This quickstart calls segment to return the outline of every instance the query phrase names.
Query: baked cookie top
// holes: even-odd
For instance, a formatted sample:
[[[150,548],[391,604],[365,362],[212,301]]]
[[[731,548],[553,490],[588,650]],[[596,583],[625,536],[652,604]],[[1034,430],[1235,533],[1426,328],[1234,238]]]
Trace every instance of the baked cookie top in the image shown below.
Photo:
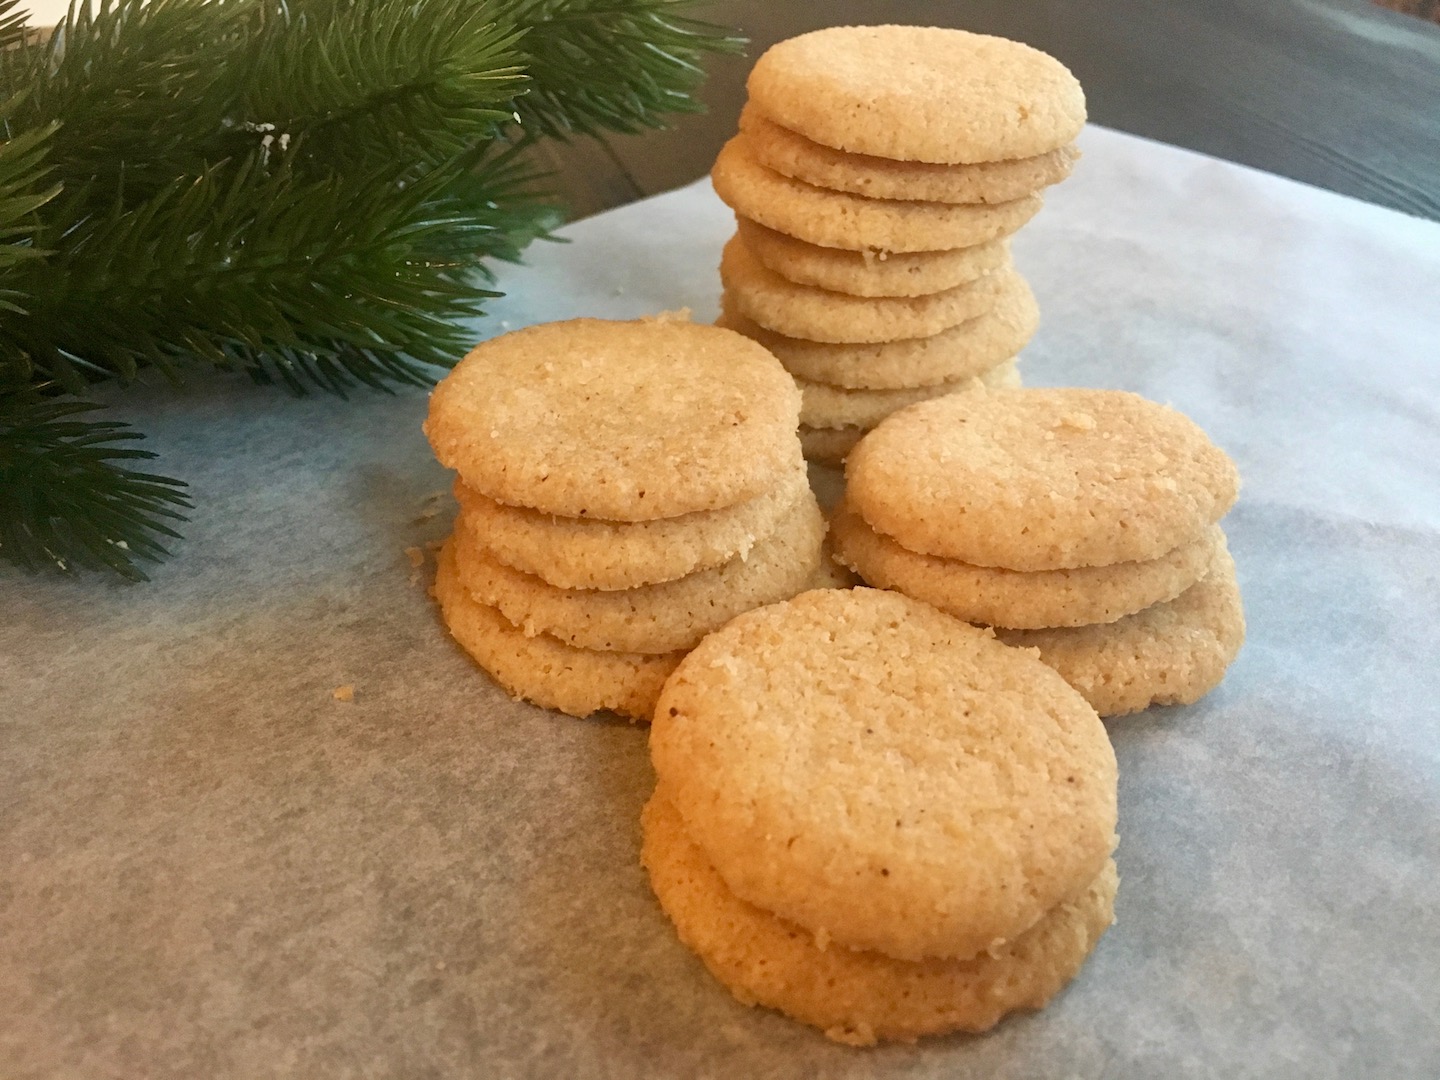
[[[625,322],[579,319],[518,330],[477,346],[434,390],[424,429],[441,464],[456,470],[468,486],[497,501],[568,517],[629,521],[650,520],[729,506],[774,487],[794,468],[800,396],[788,374],[765,349],[735,332],[666,318]]]
[[[836,149],[898,160],[956,164],[1025,158],[1046,153],[1072,142],[1086,120],[1085,98],[1079,82],[1059,60],[1029,46],[1009,40],[952,29],[887,25],[826,28],[783,41],[762,54],[747,81],[748,97],[765,117],[811,140]]]
[[[943,397],[897,412],[858,445],[847,462],[847,498],[869,525],[915,552],[1026,572],[1154,560],[1199,536],[1231,507],[1239,490],[1234,462],[1191,420],[1174,410],[1131,393],[1112,390],[1030,388]]]
[[[1082,698],[1031,653],[1007,648],[991,635],[899,594],[859,589],[819,591],[742,615],[700,643],[669,679],[656,706],[650,745],[655,768],[691,834],[735,895],[847,947],[876,950],[898,959],[972,956],[1024,933],[1055,905],[1079,895],[1100,873],[1114,845],[1117,767],[1106,732]]]

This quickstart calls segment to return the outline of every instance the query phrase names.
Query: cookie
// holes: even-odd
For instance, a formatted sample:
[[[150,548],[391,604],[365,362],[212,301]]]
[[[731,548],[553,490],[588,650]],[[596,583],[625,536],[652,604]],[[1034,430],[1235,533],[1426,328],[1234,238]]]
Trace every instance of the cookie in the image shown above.
[[[1055,669],[1088,700],[1101,716],[1118,716],[1140,711],[1152,705],[1192,704],[1218,685],[1242,646],[1245,634],[1245,621],[1232,558],[1222,543],[1205,578],[1168,603],[1158,604],[1113,623],[1064,629],[999,632],[1002,639],[1020,647],[1039,649],[1040,658]]]
[[[757,163],[744,135],[737,135],[721,149],[712,170],[712,182],[719,197],[739,215],[787,235],[825,247],[896,252],[919,252],[969,247],[1010,235],[1031,219],[1042,207],[1042,199],[1034,194],[1004,203],[959,205],[920,201],[874,199],[820,188],[786,177]]]
[[[804,456],[807,461],[834,466],[842,465],[849,453],[869,429],[855,425],[837,428],[813,428],[801,425],[798,432]]]
[[[496,501],[574,518],[593,517],[614,521],[642,521],[731,506],[775,487],[793,469],[799,394],[779,364],[759,345],[724,329],[669,320],[611,321],[579,319],[520,330],[480,344],[434,389],[424,429],[441,464],[456,470],[469,487]]]
[[[581,718],[606,709],[634,719],[648,721],[661,687],[684,654],[677,652],[659,655],[595,651],[573,648],[545,635],[529,636],[509,622],[497,609],[476,602],[461,584],[455,567],[454,541],[449,541],[440,550],[434,591],[448,629],[457,642],[508,694]]]
[[[775,488],[730,507],[644,522],[609,522],[588,518],[563,518],[496,502],[456,481],[455,494],[465,517],[498,561],[562,589],[627,589],[673,580],[748,554],[755,543],[773,533],[786,513],[810,493],[798,446],[792,471]]]
[[[1081,896],[1105,865],[1114,845],[1117,767],[1101,721],[1079,695],[1031,653],[1007,648],[990,635],[896,592],[819,590],[740,616],[703,641],[675,670],[658,700],[650,740],[653,764],[692,837],[735,895],[840,945],[906,960],[973,956],[1019,937],[1057,904]]]
[[[908,389],[882,390],[850,390],[796,379],[802,393],[801,425],[813,428],[838,428],[854,426],[870,429],[901,408],[940,396],[972,390],[978,387],[1012,387],[1020,385],[1020,376],[1014,360],[1004,362],[978,376],[951,383]]]
[[[873,530],[843,501],[832,517],[831,532],[839,559],[869,584],[913,596],[967,622],[1009,628],[1073,627],[1114,621],[1179,596],[1206,573],[1223,538],[1218,525],[1158,560],[1051,571],[1021,572],[983,567],[913,552]]]
[[[847,459],[847,488],[851,506],[877,531],[894,538],[915,552],[1026,572],[1158,559],[1203,533],[1231,507],[1239,489],[1235,466],[1194,422],[1170,408],[1124,391],[1077,389],[1015,389],[943,397],[902,410],[877,427]]]
[[[841,151],[819,144],[766,119],[749,103],[741,111],[739,129],[749,137],[757,162],[779,173],[819,187],[876,198],[935,201],[945,203],[994,203],[1015,200],[1066,179],[1081,155],[1076,147],[1070,144],[1033,157],[964,165],[933,164],[915,161],[901,161]]]
[[[651,654],[691,648],[705,635],[743,611],[793,596],[806,588],[818,564],[827,525],[812,495],[798,501],[773,533],[753,546],[748,555],[671,581],[625,590],[559,589],[530,574],[507,567],[485,548],[483,535],[463,518],[456,524],[455,557],[461,582],[479,603],[493,606],[528,635],[544,633],[573,648]]]
[[[1112,920],[1118,878],[1112,861],[1075,900],[1059,904],[1017,939],[970,959],[904,962],[874,952],[817,946],[810,933],[736,897],[685,831],[684,823],[663,790],[655,792],[642,813],[642,860],[660,905],[675,926],[679,937],[743,1005],[765,1005],[823,1030],[830,1038],[854,1045],[869,1045],[881,1040],[905,1040],[952,1031],[983,1032],[1011,1011],[1042,1008],[1074,976]]]
[[[1036,157],[1073,142],[1086,120],[1085,98],[1079,83],[1059,60],[1021,43],[959,30],[908,26],[864,26],[827,28],[777,43],[757,60],[746,84],[753,107],[767,118],[815,142],[844,151],[903,161],[964,164]]]
[[[819,343],[779,335],[758,325],[738,312],[732,299],[722,294],[722,315],[716,323],[751,337],[777,357],[794,376],[809,381],[855,389],[899,389],[957,381],[978,375],[1020,352],[1030,340],[1039,324],[1039,310],[1030,288],[1019,274],[1005,275],[991,310],[931,337],[870,344]]]
[[[737,235],[724,246],[720,268],[721,283],[736,308],[749,319],[780,334],[816,341],[850,343],[871,343],[929,336],[989,311],[1013,270],[1003,270],[939,293],[916,297],[860,298],[794,283],[769,269],[751,254]]]
[[[880,253],[823,247],[790,237],[742,217],[737,217],[737,234],[753,256],[772,271],[793,282],[853,296],[874,297],[916,297],[942,292],[974,281],[993,271],[1010,265],[1009,245],[1006,240],[994,240],[970,247],[930,252]]]

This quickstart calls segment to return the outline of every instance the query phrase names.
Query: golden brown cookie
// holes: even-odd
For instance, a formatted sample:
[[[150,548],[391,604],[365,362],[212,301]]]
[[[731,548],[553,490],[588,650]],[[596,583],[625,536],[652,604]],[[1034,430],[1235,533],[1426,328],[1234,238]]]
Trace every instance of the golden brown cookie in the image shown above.
[[[948,290],[974,281],[995,270],[1011,265],[1008,241],[996,240],[966,248],[908,253],[880,253],[818,246],[790,237],[742,217],[737,217],[738,236],[751,253],[770,270],[793,282],[854,296],[869,297],[918,297]]]
[[[483,535],[462,516],[455,533],[455,558],[461,582],[478,602],[493,606],[528,635],[544,633],[572,647],[632,653],[664,653],[692,647],[705,635],[743,611],[790,597],[806,588],[819,565],[826,524],[813,495],[798,500],[773,533],[757,543],[745,556],[674,580],[627,590],[559,589],[530,574],[506,566],[485,548]]]
[[[1039,310],[1031,290],[1020,275],[1014,273],[1003,282],[992,309],[982,315],[930,337],[875,344],[818,343],[776,334],[740,314],[730,296],[722,294],[719,324],[751,337],[775,355],[796,378],[854,389],[901,389],[956,381],[981,374],[1020,352],[1032,337],[1039,323]]]
[[[1239,488],[1234,464],[1195,423],[1173,409],[1122,391],[1074,389],[1017,389],[941,397],[895,413],[861,442],[847,459],[847,491],[851,506],[875,529],[915,552],[1026,572],[1155,560],[1202,534],[1232,506]]]
[[[567,518],[498,503],[456,481],[455,494],[465,516],[497,559],[561,589],[627,589],[673,580],[747,554],[756,543],[773,533],[785,514],[810,493],[798,446],[792,472],[774,488],[730,507],[643,522],[611,522],[588,518]]]
[[[440,551],[434,592],[448,629],[457,642],[505,691],[519,698],[581,718],[608,709],[637,720],[648,721],[661,686],[684,654],[677,652],[659,655],[595,651],[574,648],[545,635],[528,636],[497,611],[474,600],[460,583],[455,568],[453,542],[448,542]]]
[[[883,342],[930,336],[991,310],[1002,290],[1015,287],[1006,279],[1017,276],[1013,270],[1001,270],[943,292],[923,296],[863,298],[794,283],[769,269],[749,251],[737,235],[723,249],[720,270],[721,282],[732,303],[746,317],[779,334],[814,341],[853,343]]]
[[[759,57],[746,83],[751,103],[767,118],[826,147],[898,160],[961,164],[1033,157],[1072,143],[1086,120],[1085,98],[1079,82],[1058,60],[1021,43],[959,30],[911,26],[828,27],[778,43]]]
[[[796,379],[802,393],[801,425],[813,428],[839,428],[858,426],[869,430],[896,411],[915,403],[948,394],[965,392],[979,388],[1012,387],[1020,385],[1020,377],[1015,360],[1001,362],[992,369],[972,378],[933,386],[894,390],[849,390]]]
[[[425,430],[441,464],[456,470],[469,487],[497,501],[569,517],[594,517],[614,521],[643,521],[730,506],[772,489],[793,469],[800,394],[774,358],[752,341],[716,327],[659,319],[625,322],[579,319],[518,330],[477,346],[433,391]]]
[[[835,428],[813,428],[802,425],[797,432],[806,461],[839,467],[853,448],[869,429],[858,426]]]
[[[870,528],[843,500],[831,520],[832,537],[841,561],[871,585],[905,593],[971,623],[1021,629],[1080,626],[1110,622],[1173,599],[1197,582],[1208,570],[1223,536],[1218,525],[1158,560],[1051,571],[1021,572],[979,566],[912,552]]]
[[[974,246],[1010,235],[1028,222],[1043,205],[1038,194],[998,204],[948,204],[920,201],[875,199],[823,189],[784,176],[757,163],[743,136],[739,134],[724,146],[712,168],[712,181],[717,194],[736,213],[779,232],[817,245],[858,251],[919,252]]]
[[[1109,624],[1049,630],[1001,631],[1002,639],[1020,647],[1039,649],[1040,658],[1063,675],[1102,716],[1119,716],[1140,711],[1152,705],[1191,704],[1219,685],[1244,642],[1245,620],[1233,562],[1223,542],[1206,577],[1174,599]]]
[[[1074,145],[1066,145],[1034,157],[960,165],[934,164],[915,161],[902,161],[841,151],[819,144],[766,119],[749,103],[741,111],[739,129],[749,137],[757,161],[776,172],[819,187],[876,198],[933,201],[947,203],[993,203],[1015,200],[1066,179],[1081,155]]]
[[[872,951],[855,951],[833,944],[821,949],[810,933],[736,897],[686,832],[681,818],[663,791],[656,791],[642,813],[642,860],[661,906],[674,924],[682,942],[698,954],[712,974],[745,1005],[762,1004],[823,1030],[829,1038],[854,1045],[869,1045],[881,1040],[905,1040],[957,1030],[975,1032],[988,1030],[1010,1011],[1042,1008],[1075,974],[1113,919],[1113,904],[1118,882],[1113,861],[1076,899],[1056,906],[1016,940],[967,960],[899,961]]]
[[[1101,721],[1077,693],[1030,653],[1005,647],[991,635],[900,594],[856,589],[816,591],[740,616],[700,643],[669,679],[657,704],[650,742],[653,763],[692,837],[735,895],[838,944],[907,960],[973,956],[1019,937],[1058,904],[1081,896],[1104,868],[1114,845],[1116,781],[1114,756]]]

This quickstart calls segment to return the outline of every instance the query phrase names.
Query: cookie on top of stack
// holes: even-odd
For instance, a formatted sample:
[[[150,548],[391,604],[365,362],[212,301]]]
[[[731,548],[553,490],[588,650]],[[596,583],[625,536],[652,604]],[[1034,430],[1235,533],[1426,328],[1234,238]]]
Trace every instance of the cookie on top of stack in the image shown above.
[[[995,627],[1002,641],[1035,649],[1105,717],[1135,712],[1154,704],[1190,704],[1218,685],[1244,640],[1244,620],[1234,567],[1218,522],[1236,500],[1239,482],[1234,463],[1182,414],[1129,392],[1080,389],[1024,389],[965,395],[923,403],[892,416],[860,442],[847,462],[846,493],[832,524],[837,557],[870,584],[913,595],[967,622]]]
[[[580,717],[604,709],[648,720],[661,685],[688,649],[736,614],[810,589],[819,568],[825,523],[808,484],[796,432],[799,394],[782,368],[758,345],[727,330],[666,318],[624,322],[583,319],[532,327],[481,343],[441,382],[432,395],[425,431],[440,462],[458,473],[455,488],[461,508],[453,534],[440,553],[435,592],[451,634],[509,693]]]
[[[806,592],[792,600],[744,614],[705,640],[679,664],[661,692],[649,741],[658,785],[642,816],[642,857],[657,897],[682,939],[740,1001],[779,1009],[841,1041],[861,1045],[956,1030],[985,1031],[1012,1010],[1041,1007],[1073,977],[1112,920],[1115,889],[1116,762],[1102,723],[1080,695],[1029,652],[1006,647],[991,635],[899,593],[859,589]]]
[[[1083,91],[1069,71],[1054,58],[1018,42],[953,30],[900,25],[824,29],[779,43],[760,56],[749,78],[739,134],[722,149],[711,174],[717,194],[737,213],[738,229],[722,256],[722,325],[755,338],[779,358],[802,388],[801,436],[808,458],[835,463],[882,418],[909,404],[979,386],[1019,385],[1014,361],[1039,325],[1035,298],[1011,262],[1007,239],[1041,208],[1040,190],[1067,177],[1079,155],[1072,143],[1086,119]]]

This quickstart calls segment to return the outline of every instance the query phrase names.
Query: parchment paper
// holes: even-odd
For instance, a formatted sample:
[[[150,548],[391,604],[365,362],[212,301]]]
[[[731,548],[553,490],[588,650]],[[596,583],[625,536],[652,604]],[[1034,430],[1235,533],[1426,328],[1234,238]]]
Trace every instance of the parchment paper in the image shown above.
[[[420,435],[424,394],[303,400],[221,379],[117,398],[199,500],[186,541],[145,587],[0,572],[0,1069],[5,1078],[454,1077],[1437,1077],[1440,1062],[1440,227],[1171,148],[1091,128],[1080,167],[1014,244],[1045,315],[1022,369],[1030,383],[1124,387],[1178,405],[1239,460],[1246,488],[1227,525],[1248,607],[1250,640],[1222,688],[1196,707],[1159,710],[1109,724],[1121,764],[1118,921],[1074,985],[1042,1014],[1009,1020],[993,1033],[857,1052],[769,1012],[740,1007],[677,941],[637,867],[639,809],[652,782],[644,729],[608,720],[581,722],[508,701],[448,640],[404,551],[442,536],[449,518],[448,481]],[[712,318],[729,215],[703,183],[577,224],[501,281],[510,294],[476,334],[574,315],[628,316],[683,306]]]

